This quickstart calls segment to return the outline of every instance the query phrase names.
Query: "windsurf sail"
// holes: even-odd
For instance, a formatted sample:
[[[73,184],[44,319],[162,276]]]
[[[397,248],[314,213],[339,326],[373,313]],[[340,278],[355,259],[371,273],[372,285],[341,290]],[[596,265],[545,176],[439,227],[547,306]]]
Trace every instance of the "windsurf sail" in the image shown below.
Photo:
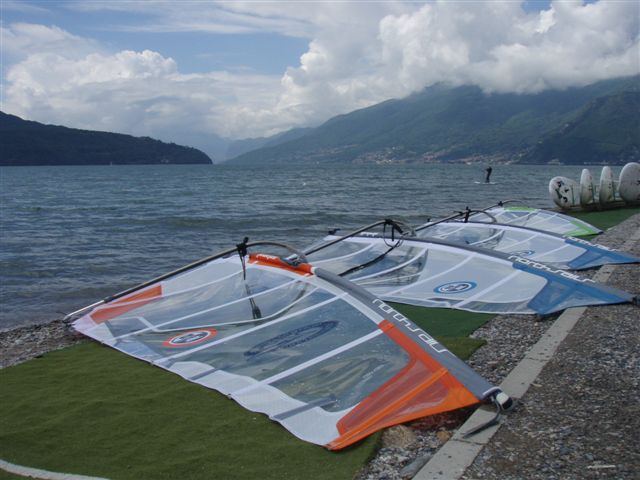
[[[517,206],[496,206],[471,215],[468,219],[475,222],[490,222],[514,226],[519,226],[533,228],[562,235],[576,237],[589,236],[602,233],[603,231],[586,222],[561,213],[539,209]]]
[[[308,257],[311,263],[340,275],[358,284],[383,300],[420,306],[452,308],[483,313],[548,314],[576,306],[624,303],[634,301],[633,295],[595,282],[591,280],[521,256],[469,246],[460,246],[444,240],[402,236],[393,241],[383,235],[365,232],[348,238],[329,236],[324,239],[326,247],[319,245],[308,250]]]
[[[460,244],[498,251],[544,263],[555,268],[575,270],[587,269],[607,264],[639,263],[640,258],[577,238],[555,234],[536,229],[491,223],[446,221],[427,223],[415,229],[419,238],[436,238]]]
[[[327,271],[310,265],[293,256],[286,259],[266,254],[248,254],[246,242],[238,247],[240,255],[216,257],[185,268],[93,306],[73,324],[76,330],[109,346],[227,395],[249,410],[266,414],[301,439],[333,449],[341,449],[384,427],[426,416],[488,401],[504,406],[510,402],[508,396],[482,378],[426,332],[387,304],[354,284]]]

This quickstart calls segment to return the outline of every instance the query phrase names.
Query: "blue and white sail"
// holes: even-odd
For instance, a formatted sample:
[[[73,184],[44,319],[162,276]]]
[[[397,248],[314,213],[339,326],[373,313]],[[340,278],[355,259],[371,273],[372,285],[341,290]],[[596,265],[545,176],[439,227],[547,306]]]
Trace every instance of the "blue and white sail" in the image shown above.
[[[597,283],[587,278],[517,255],[468,246],[457,246],[444,240],[411,238],[404,237],[393,242],[381,235],[366,233],[341,240],[324,248],[312,247],[307,256],[311,263],[347,278],[384,300],[420,306],[453,308],[475,312],[525,314],[548,314],[576,306],[614,304],[634,301],[634,297],[629,293]],[[329,236],[324,239],[325,243],[335,241],[341,237]]]
[[[448,241],[465,246],[473,246],[519,256],[560,269],[581,270],[608,264],[640,263],[640,258],[578,238],[551,233],[536,229],[491,223],[446,221],[429,223],[415,229],[419,238],[434,238]]]

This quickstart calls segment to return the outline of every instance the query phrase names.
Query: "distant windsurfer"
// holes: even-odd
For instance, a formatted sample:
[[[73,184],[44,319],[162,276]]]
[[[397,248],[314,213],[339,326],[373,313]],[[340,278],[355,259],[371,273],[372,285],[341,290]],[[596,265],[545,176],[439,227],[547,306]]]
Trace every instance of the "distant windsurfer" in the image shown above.
[[[492,167],[490,166],[485,170],[486,172],[485,183],[490,183],[490,178],[492,171]]]

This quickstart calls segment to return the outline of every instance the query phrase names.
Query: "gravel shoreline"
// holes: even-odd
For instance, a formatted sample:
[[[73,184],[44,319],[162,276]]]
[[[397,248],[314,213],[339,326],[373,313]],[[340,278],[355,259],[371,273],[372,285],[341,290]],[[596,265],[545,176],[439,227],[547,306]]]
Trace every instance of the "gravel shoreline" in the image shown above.
[[[383,446],[376,455],[356,478],[358,480],[400,480],[412,478],[467,419],[475,409],[468,409],[461,412],[452,412],[416,421],[400,427],[393,427],[384,432],[381,441]],[[473,333],[471,337],[484,339],[487,343],[473,354],[467,362],[470,366],[489,381],[497,385],[502,381],[540,338],[558,316],[537,319],[530,315],[499,315],[492,319]],[[410,434],[404,434],[402,442],[394,442],[395,436],[388,433],[399,428],[410,430]],[[412,435],[416,440],[408,445],[404,438]]]
[[[640,479],[640,343],[640,310],[637,306],[626,304],[588,308],[528,392],[522,398],[521,403],[464,474],[463,480],[484,479],[516,480],[524,478],[536,480],[609,479]],[[640,295],[640,267],[636,265],[619,265],[615,268],[607,284]],[[619,247],[640,228],[640,215],[637,215],[604,234],[598,242]],[[636,242],[629,252],[640,257],[640,242]]]
[[[582,478],[635,478],[640,470],[640,454],[634,452],[633,445],[640,445],[640,408],[638,398],[640,368],[638,308],[634,306],[589,307],[586,316],[563,344],[532,389],[513,413],[508,416],[502,428],[465,474],[464,479]],[[452,435],[474,410],[468,409],[427,418],[387,429],[381,437],[381,447],[376,455],[357,476],[356,480],[397,480],[411,478]],[[475,352],[468,361],[470,366],[492,383],[499,384],[549,327],[557,316],[540,319],[526,315],[498,315],[471,335],[486,340],[487,344]],[[48,352],[86,341],[60,319],[50,323],[0,332],[0,368],[18,364]],[[618,249],[640,226],[640,215],[636,215],[598,237],[597,242]],[[608,284],[640,294],[640,270],[637,265],[617,267]],[[640,257],[640,243],[631,252]]]
[[[40,356],[48,352],[66,347],[86,340],[80,335],[73,331],[69,325],[61,320],[56,320],[49,323],[23,327],[11,330],[0,332],[0,369],[21,363]]]

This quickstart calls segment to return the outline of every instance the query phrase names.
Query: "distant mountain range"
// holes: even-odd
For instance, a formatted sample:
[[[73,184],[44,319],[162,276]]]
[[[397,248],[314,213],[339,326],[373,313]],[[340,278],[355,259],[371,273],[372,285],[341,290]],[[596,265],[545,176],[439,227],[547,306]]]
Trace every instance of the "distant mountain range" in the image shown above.
[[[231,141],[226,150],[226,159],[233,158],[250,151],[256,150],[261,148],[275,146],[293,140],[300,138],[313,130],[313,128],[294,128],[269,137],[250,138]]]
[[[264,139],[236,142],[236,152],[246,151],[229,161],[240,165],[343,162],[368,163],[496,162],[505,163],[619,164],[640,160],[640,76],[598,82],[585,87],[546,91],[536,94],[485,94],[479,88],[470,86],[452,87],[437,85],[403,99],[389,101],[333,118],[316,128],[297,129]]]
[[[154,164],[210,164],[211,160],[207,155],[197,149],[164,142],[147,137],[134,137],[129,135],[76,129],[24,120],[16,116],[0,112],[0,165],[7,166],[48,165],[93,165]]]
[[[640,160],[640,75],[599,82],[585,87],[546,91],[536,94],[485,94],[478,87],[436,85],[402,99],[388,101],[333,118],[316,128],[295,128],[273,136],[232,141],[213,135],[196,134],[182,140],[206,149],[219,161],[225,158],[237,165],[328,163],[437,163],[441,162],[504,163],[620,164]],[[0,165],[153,164],[178,164],[211,163],[211,158],[200,150],[144,137],[76,129],[33,122],[0,112]]]

